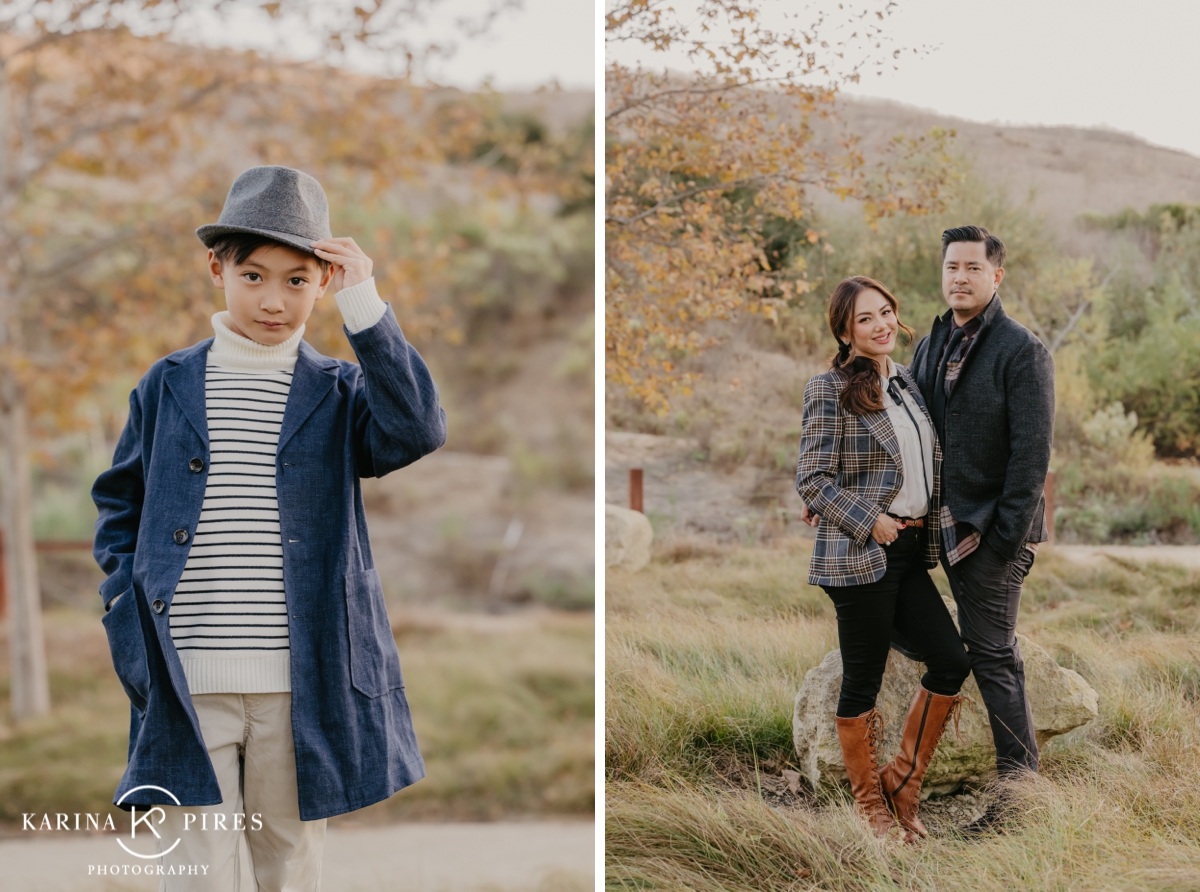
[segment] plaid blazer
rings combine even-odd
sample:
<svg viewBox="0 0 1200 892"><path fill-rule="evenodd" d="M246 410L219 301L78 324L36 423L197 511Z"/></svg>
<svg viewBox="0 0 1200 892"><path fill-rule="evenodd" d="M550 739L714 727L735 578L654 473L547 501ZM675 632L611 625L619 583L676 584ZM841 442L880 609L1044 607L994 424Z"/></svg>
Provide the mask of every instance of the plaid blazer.
<svg viewBox="0 0 1200 892"><path fill-rule="evenodd" d="M839 399L849 380L839 371L831 370L811 378L805 389L800 452L797 473L797 492L820 519L808 577L809 584L835 587L871 583L883 577L887 563L886 553L871 535L876 520L898 495L904 479L898 440L886 410L856 415L842 409ZM935 433L933 438L934 475L929 517L936 519L940 510L942 452ZM929 568L937 564L941 534L935 522L926 526L925 562ZM907 368L896 363L896 371L909 385L909 392L928 420L930 415L914 379Z"/></svg>

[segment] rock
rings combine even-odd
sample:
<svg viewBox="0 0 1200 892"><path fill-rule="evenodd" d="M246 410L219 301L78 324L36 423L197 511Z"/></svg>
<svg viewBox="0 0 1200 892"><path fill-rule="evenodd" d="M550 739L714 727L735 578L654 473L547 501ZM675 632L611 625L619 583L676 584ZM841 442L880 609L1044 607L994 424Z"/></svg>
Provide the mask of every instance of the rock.
<svg viewBox="0 0 1200 892"><path fill-rule="evenodd" d="M649 520L640 512L608 504L605 508L605 566L637 571L644 568L650 560L650 547L653 540L653 531Z"/></svg>
<svg viewBox="0 0 1200 892"><path fill-rule="evenodd" d="M816 667L808 672L795 701L793 724L794 743L802 772L813 788L846 780L834 719L842 675L840 650L833 650ZM1097 716L1098 694L1078 673L1059 666L1045 649L1018 633L1039 748L1052 738L1089 722ZM954 792L967 780L977 780L995 769L995 749L983 702L972 675L962 689L976 707L963 706L959 724L961 742L955 738L953 721L947 729L927 773L921 798ZM925 668L892 649L889 656L877 704L888 720L880 755L882 765L891 759L898 750L904 717Z"/></svg>

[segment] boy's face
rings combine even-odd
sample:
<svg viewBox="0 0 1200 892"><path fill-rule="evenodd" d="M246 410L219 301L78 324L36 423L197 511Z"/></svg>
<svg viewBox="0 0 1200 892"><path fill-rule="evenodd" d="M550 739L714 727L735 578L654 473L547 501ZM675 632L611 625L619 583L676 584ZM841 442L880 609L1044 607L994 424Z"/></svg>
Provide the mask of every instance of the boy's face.
<svg viewBox="0 0 1200 892"><path fill-rule="evenodd" d="M323 296L333 274L332 267L324 275L315 256L282 246L266 246L258 249L243 263L223 266L211 249L208 254L208 264L214 284L225 291L226 301L232 320L231 330L268 347L281 343L289 338L307 321L316 300Z"/></svg>

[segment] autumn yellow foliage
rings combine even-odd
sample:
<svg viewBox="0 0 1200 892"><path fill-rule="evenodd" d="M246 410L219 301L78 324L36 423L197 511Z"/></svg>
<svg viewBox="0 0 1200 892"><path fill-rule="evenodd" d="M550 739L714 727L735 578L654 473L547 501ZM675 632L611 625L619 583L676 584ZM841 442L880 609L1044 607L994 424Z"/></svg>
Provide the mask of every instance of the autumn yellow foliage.
<svg viewBox="0 0 1200 892"><path fill-rule="evenodd" d="M937 206L947 173L944 132L915 140L898 139L884 150L883 161L869 164L853 136L831 145L815 139L813 121L832 115L837 86L875 64L886 7L844 13L858 28L834 45L822 36L830 23L820 18L806 27L766 25L766 0L704 0L693 19L651 0L627 0L608 9L605 40L610 49L638 45L645 57L668 51L685 54L691 70L658 72L610 54L606 75L606 366L608 383L641 399L649 411L665 412L670 393L688 390L690 375L679 366L685 357L710 343L704 325L746 310L772 315L779 305L797 300L810 287L806 266L786 251L789 242L819 243L821 237L810 221L814 190L860 200L869 220L900 213L919 214ZM861 46L863 59L850 61Z"/></svg>

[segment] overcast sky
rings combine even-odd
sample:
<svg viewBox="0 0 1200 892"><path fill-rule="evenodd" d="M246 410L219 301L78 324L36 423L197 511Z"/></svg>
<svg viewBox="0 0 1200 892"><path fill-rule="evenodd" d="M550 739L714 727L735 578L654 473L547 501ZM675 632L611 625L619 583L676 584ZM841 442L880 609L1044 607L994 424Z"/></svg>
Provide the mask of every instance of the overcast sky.
<svg viewBox="0 0 1200 892"><path fill-rule="evenodd" d="M465 44L450 61L439 66L439 82L472 88L488 77L499 89L519 89L540 86L555 79L565 88L595 89L596 33L598 18L595 0L523 0L523 8L505 15L488 35ZM446 6L469 8L483 5L477 0L450 0Z"/></svg>
<svg viewBox="0 0 1200 892"><path fill-rule="evenodd" d="M846 92L888 98L979 121L1111 127L1136 134L1152 142L1200 155L1200 51L1200 3L1193 0L1089 0L1005 0L1001 3L978 0L901 0L888 25L892 36L900 46L928 45L932 51L922 57L904 56L899 70L867 78Z"/></svg>
<svg viewBox="0 0 1200 892"><path fill-rule="evenodd" d="M456 24L461 18L476 19L493 5L493 0L427 0L425 22L405 26L404 38L414 45L456 43L459 49L450 58L434 62L425 74L437 83L471 89L488 80L500 90L530 89L556 82L565 89L595 89L597 12L594 0L519 0L520 8L504 12L481 37L465 38ZM261 49L307 59L316 55L321 45L312 27L294 20L272 23L246 6L233 3L219 16L200 12L185 18L184 34L203 43ZM387 61L354 51L351 62L357 67L382 73ZM355 0L335 0L352 6Z"/></svg>
<svg viewBox="0 0 1200 892"><path fill-rule="evenodd" d="M914 0L900 0L884 27L899 47L927 47L929 52L918 56L908 53L901 58L898 70L864 77L862 83L845 88L848 94L887 98L976 121L1109 127L1136 134L1153 143L1200 155L1200 45L1200 2L1193 0ZM645 65L662 67L664 57L643 51L639 56ZM767 1L768 5L799 9L800 3ZM679 69L687 64L675 58L668 64ZM681 0L674 5L686 9L689 0ZM823 5L836 9L836 0Z"/></svg>

